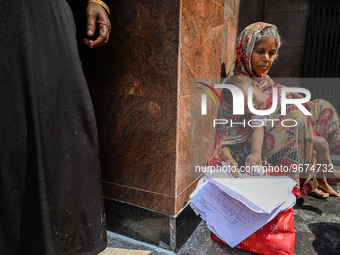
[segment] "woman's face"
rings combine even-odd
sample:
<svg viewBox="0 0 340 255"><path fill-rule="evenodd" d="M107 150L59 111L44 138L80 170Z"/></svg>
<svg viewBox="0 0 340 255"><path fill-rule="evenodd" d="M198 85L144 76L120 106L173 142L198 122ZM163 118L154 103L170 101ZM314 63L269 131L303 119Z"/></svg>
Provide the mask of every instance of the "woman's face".
<svg viewBox="0 0 340 255"><path fill-rule="evenodd" d="M251 59L252 72L258 75L262 75L266 73L270 68L271 67L276 55L277 48L275 39L271 37L267 38L266 38L258 43L255 47L252 54Z"/></svg>

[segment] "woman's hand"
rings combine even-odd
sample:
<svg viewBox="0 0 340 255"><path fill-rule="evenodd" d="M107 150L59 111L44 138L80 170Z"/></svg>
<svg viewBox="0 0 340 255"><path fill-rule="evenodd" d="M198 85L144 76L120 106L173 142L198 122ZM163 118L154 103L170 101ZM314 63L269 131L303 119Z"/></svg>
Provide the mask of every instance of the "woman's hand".
<svg viewBox="0 0 340 255"><path fill-rule="evenodd" d="M230 166L230 170L234 178L238 178L239 176L238 167L238 163L232 158L230 158L223 161Z"/></svg>
<svg viewBox="0 0 340 255"><path fill-rule="evenodd" d="M97 24L98 26L99 32L99 36L93 40L89 38L85 38L83 42L91 48L92 48L103 46L108 42L109 36L111 29L111 24L108 16L105 9L100 5L95 3L89 3L87 6L86 12L87 22L87 35L88 37L92 37L95 32Z"/></svg>
<svg viewBox="0 0 340 255"><path fill-rule="evenodd" d="M233 176L233 177L237 178L239 177L238 168L238 164L232 157L230 151L227 147L223 147L221 151L221 159L227 164L231 167L231 172Z"/></svg>
<svg viewBox="0 0 340 255"><path fill-rule="evenodd" d="M261 153L258 152L255 152L251 153L251 154L247 156L246 160L247 166L251 167L253 166L260 165L262 164Z"/></svg>

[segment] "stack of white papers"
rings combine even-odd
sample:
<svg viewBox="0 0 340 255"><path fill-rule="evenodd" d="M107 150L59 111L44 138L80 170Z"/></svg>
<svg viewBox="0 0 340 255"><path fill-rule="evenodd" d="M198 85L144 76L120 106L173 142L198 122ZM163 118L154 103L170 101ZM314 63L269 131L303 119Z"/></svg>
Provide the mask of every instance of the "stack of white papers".
<svg viewBox="0 0 340 255"><path fill-rule="evenodd" d="M206 221L208 228L222 240L226 242L229 246L234 247L274 218L278 213L294 206L296 199L295 195L291 191L297 183L287 176L282 176L278 177L272 176L261 177L248 175L241 178L215 178L207 174L205 178L201 179L197 186L196 190L190 195L191 201L191 206L196 214L200 215L202 219Z"/></svg>

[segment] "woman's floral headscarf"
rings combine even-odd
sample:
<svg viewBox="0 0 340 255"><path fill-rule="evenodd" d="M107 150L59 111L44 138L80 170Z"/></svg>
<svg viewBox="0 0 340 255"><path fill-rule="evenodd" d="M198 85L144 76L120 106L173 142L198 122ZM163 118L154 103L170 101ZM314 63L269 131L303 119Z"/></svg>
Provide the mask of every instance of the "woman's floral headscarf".
<svg viewBox="0 0 340 255"><path fill-rule="evenodd" d="M250 78L258 83L261 88L264 84L265 85L274 83L267 74L259 76L252 72L251 63L251 56L257 39L263 29L269 27L274 27L277 32L277 26L270 24L261 22L257 22L246 27L239 36L236 43L236 55L231 70L228 75L228 79L238 74L242 74ZM213 159L220 160L220 151L223 145L234 145L243 143L248 141L251 136L253 129L248 126L244 127L242 124L232 125L233 126L225 125L220 126L216 129L217 149L214 153ZM245 116L236 116L232 114L232 106L222 96L223 104L219 107L218 114L218 119L230 119L236 122L241 122L237 120ZM228 82L227 78L224 82ZM213 160L209 163L213 164Z"/></svg>
<svg viewBox="0 0 340 255"><path fill-rule="evenodd" d="M243 74L264 85L269 83L273 83L270 78L267 74L260 76L253 73L251 65L251 58L255 44L256 40L260 34L263 29L269 27L274 27L276 31L278 31L276 26L268 23L261 22L257 22L250 25L245 28L240 34L237 40L236 45L236 55L228 77L230 77L236 74Z"/></svg>

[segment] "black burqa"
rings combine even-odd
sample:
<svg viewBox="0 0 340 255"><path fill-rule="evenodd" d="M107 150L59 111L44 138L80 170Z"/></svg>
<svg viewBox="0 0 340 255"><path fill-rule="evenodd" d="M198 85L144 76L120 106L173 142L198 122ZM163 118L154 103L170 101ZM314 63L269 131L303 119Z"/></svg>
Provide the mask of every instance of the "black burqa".
<svg viewBox="0 0 340 255"><path fill-rule="evenodd" d="M98 138L93 108L79 58L76 41L76 33L72 13L66 0L37 0L27 1L11 0L1 2L0 15L1 38L0 57L0 254L45 254L96 254L104 249L106 245L105 218L103 203L100 170Z"/></svg>

